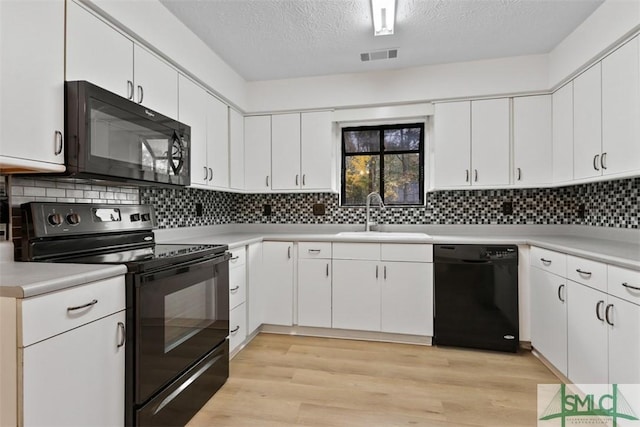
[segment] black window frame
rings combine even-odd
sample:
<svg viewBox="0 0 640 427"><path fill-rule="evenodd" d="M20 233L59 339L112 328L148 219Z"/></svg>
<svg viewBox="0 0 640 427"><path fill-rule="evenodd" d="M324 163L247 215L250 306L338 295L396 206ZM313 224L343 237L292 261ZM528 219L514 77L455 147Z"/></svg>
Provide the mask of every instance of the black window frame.
<svg viewBox="0 0 640 427"><path fill-rule="evenodd" d="M354 207L365 206L365 203L359 204L346 204L346 161L347 157L370 155L379 157L380 173L379 181L380 194L384 203L392 207L412 207L425 205L425 178L424 174L425 164L425 123L409 123L382 125L376 125L345 127L341 128L341 190L340 194L341 206L350 207ZM388 203L384 199L385 188L384 157L385 154L414 154L419 153L419 182L420 202L417 204ZM407 128L420 128L420 133L419 150L390 150L385 153L384 146L384 130L399 130ZM368 131L371 130L376 130L380 131L380 151L347 153L345 147L345 132L362 131Z"/></svg>

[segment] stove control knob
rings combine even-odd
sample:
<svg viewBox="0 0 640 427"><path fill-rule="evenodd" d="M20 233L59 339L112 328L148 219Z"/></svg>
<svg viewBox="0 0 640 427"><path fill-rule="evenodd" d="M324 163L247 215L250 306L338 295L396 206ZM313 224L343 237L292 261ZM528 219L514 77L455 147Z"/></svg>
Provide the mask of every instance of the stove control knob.
<svg viewBox="0 0 640 427"><path fill-rule="evenodd" d="M81 218L79 214L77 213L69 213L66 217L67 222L71 225L77 225L81 222Z"/></svg>
<svg viewBox="0 0 640 427"><path fill-rule="evenodd" d="M61 214L57 213L53 213L48 215L47 220L50 225L55 226L59 226L63 223L63 218Z"/></svg>
<svg viewBox="0 0 640 427"><path fill-rule="evenodd" d="M130 217L131 222L135 222L140 221L140 214L138 213L134 213L136 214L131 214Z"/></svg>
<svg viewBox="0 0 640 427"><path fill-rule="evenodd" d="M151 217L149 213L143 213L141 216L142 221L150 221Z"/></svg>

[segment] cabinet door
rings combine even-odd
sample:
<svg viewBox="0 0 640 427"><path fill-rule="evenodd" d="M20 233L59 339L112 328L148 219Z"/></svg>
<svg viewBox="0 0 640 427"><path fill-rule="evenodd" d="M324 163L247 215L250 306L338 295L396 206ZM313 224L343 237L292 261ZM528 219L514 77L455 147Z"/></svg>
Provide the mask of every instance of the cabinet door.
<svg viewBox="0 0 640 427"><path fill-rule="evenodd" d="M609 295L608 305L610 303L609 321L614 324L608 328L609 352L609 378L608 382L612 384L640 384L640 364L637 363L640 359L640 306L631 303Z"/></svg>
<svg viewBox="0 0 640 427"><path fill-rule="evenodd" d="M531 281L531 338L533 347L562 373L567 376L567 300L573 295L568 295L567 282L564 278L537 268L532 268L530 273Z"/></svg>
<svg viewBox="0 0 640 427"><path fill-rule="evenodd" d="M240 190L244 189L244 176L245 172L244 167L244 158L245 154L244 147L244 118L240 113L233 109L229 109L229 150L230 180L229 184L231 188Z"/></svg>
<svg viewBox="0 0 640 427"><path fill-rule="evenodd" d="M473 185L508 185L510 180L510 107L508 98L476 101L471 101L471 164L473 171Z"/></svg>
<svg viewBox="0 0 640 427"><path fill-rule="evenodd" d="M333 168L328 165L333 165L332 158L332 147L331 114L330 112L301 113L301 174L302 172L301 184L303 189L331 189L332 185L332 176Z"/></svg>
<svg viewBox="0 0 640 427"><path fill-rule="evenodd" d="M293 326L293 244L290 242L263 242L263 251L264 291L262 295L264 303L264 323L278 325Z"/></svg>
<svg viewBox="0 0 640 427"><path fill-rule="evenodd" d="M245 341L247 334L246 324L247 320L246 313L246 304L242 303L230 311L229 320L229 351L230 353Z"/></svg>
<svg viewBox="0 0 640 427"><path fill-rule="evenodd" d="M118 325L125 322L125 312L121 311L112 315L24 348L23 353L23 402L24 426L120 426L124 424L124 384L125 346L118 346L122 337L122 331Z"/></svg>
<svg viewBox="0 0 640 427"><path fill-rule="evenodd" d="M552 137L553 183L570 182L573 178L573 148L574 144L573 133L573 82L570 82L552 94Z"/></svg>
<svg viewBox="0 0 640 427"><path fill-rule="evenodd" d="M180 121L189 125L191 129L191 147L190 151L191 161L191 184L206 185L210 176L207 163L207 143L206 118L205 111L207 99L207 95L204 90L186 77L180 74L179 79L179 113L178 117Z"/></svg>
<svg viewBox="0 0 640 427"><path fill-rule="evenodd" d="M382 266L381 329L384 332L431 336L433 335L433 263L384 262Z"/></svg>
<svg viewBox="0 0 640 427"><path fill-rule="evenodd" d="M207 151L208 165L211 170L209 185L219 188L229 188L229 124L228 106L211 95L207 94Z"/></svg>
<svg viewBox="0 0 640 427"><path fill-rule="evenodd" d="M469 101L441 103L435 104L434 130L434 155L435 159L434 166L435 188L469 186L471 175L470 167L471 161L470 153L471 147L471 114Z"/></svg>
<svg viewBox="0 0 640 427"><path fill-rule="evenodd" d="M263 252L262 247L263 243L255 243L247 246L247 295L246 299L247 309L247 335L250 335L259 328L264 321L264 298L263 298L265 283L264 284L263 262Z"/></svg>
<svg viewBox="0 0 640 427"><path fill-rule="evenodd" d="M272 126L271 130L272 140L272 153L271 158L273 182L271 188L275 190L290 189L295 189L300 188L301 181L300 170L300 113L286 114L272 115ZM323 165L326 168L328 164Z"/></svg>
<svg viewBox="0 0 640 427"><path fill-rule="evenodd" d="M334 328L375 331L380 331L381 321L381 287L379 279L381 267L377 261L353 260L339 260L333 259L333 269L332 324Z"/></svg>
<svg viewBox="0 0 640 427"><path fill-rule="evenodd" d="M245 186L247 190L265 191L271 189L271 116L251 116L244 119L245 131Z"/></svg>
<svg viewBox="0 0 640 427"><path fill-rule="evenodd" d="M639 38L636 37L602 60L602 136L603 152L602 166L604 175L633 171L640 171L640 83Z"/></svg>
<svg viewBox="0 0 640 427"><path fill-rule="evenodd" d="M134 101L171 118L178 118L178 72L167 63L147 50L137 45L134 45L134 76L135 90Z"/></svg>
<svg viewBox="0 0 640 427"><path fill-rule="evenodd" d="M64 123L64 0L53 1L0 1L0 49L2 56L0 67L0 137L0 155L61 165L64 164L64 155L61 144ZM52 170L63 171L63 166Z"/></svg>
<svg viewBox="0 0 640 427"><path fill-rule="evenodd" d="M602 135L601 72L601 64L597 63L574 79L574 179L580 179L587 178L601 175L600 162Z"/></svg>
<svg viewBox="0 0 640 427"><path fill-rule="evenodd" d="M605 310L607 299L606 294L575 282L568 280L568 291L570 298L568 309L568 377L573 383L584 384L608 384L608 349L607 326L604 320Z"/></svg>
<svg viewBox="0 0 640 427"><path fill-rule="evenodd" d="M536 96L518 97L513 99L514 155L515 183L525 185L550 183L552 178L552 161L551 98L549 94Z"/></svg>
<svg viewBox="0 0 640 427"><path fill-rule="evenodd" d="M66 80L70 81L79 80L85 80L128 99L133 99L133 42L88 11L72 1L68 1L67 8L66 69Z"/></svg>
<svg viewBox="0 0 640 427"><path fill-rule="evenodd" d="M331 297L332 293L331 280L331 260L327 259L300 259L298 263L298 323L300 326L331 327Z"/></svg>

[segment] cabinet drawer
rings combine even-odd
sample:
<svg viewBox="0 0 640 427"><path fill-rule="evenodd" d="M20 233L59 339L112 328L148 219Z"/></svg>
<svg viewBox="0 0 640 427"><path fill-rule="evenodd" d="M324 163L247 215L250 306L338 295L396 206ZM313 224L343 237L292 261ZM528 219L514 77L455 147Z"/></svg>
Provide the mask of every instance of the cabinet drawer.
<svg viewBox="0 0 640 427"><path fill-rule="evenodd" d="M246 337L246 305L243 303L230 311L229 329L230 327L229 342L230 352L243 343Z"/></svg>
<svg viewBox="0 0 640 427"><path fill-rule="evenodd" d="M332 249L333 251L333 259L345 259L368 260L380 260L380 243L333 243Z"/></svg>
<svg viewBox="0 0 640 427"><path fill-rule="evenodd" d="M567 265L567 255L560 253L536 247L531 247L530 254L530 260L531 266L536 267L563 277L566 277Z"/></svg>
<svg viewBox="0 0 640 427"><path fill-rule="evenodd" d="M240 246L242 247L235 248L229 251L232 257L229 261L229 267L232 268L237 267L235 266L245 265L246 261L246 250L244 246Z"/></svg>
<svg viewBox="0 0 640 427"><path fill-rule="evenodd" d="M608 292L612 295L636 304L640 304L640 271L632 270L620 267L609 265L608 268Z"/></svg>
<svg viewBox="0 0 640 427"><path fill-rule="evenodd" d="M125 309L125 281L124 276L119 276L47 294L25 299L19 301L21 311L22 333L18 343L18 347L25 347L29 345Z"/></svg>
<svg viewBox="0 0 640 427"><path fill-rule="evenodd" d="M423 244L385 244L381 244L381 260L386 261L422 262L433 262L433 245Z"/></svg>
<svg viewBox="0 0 640 427"><path fill-rule="evenodd" d="M607 265L603 263L578 257L567 255L567 278L576 282L584 284L604 292L607 292Z"/></svg>
<svg viewBox="0 0 640 427"><path fill-rule="evenodd" d="M331 242L298 242L298 250L299 258L303 259L304 258L310 259L314 258L323 259L331 259Z"/></svg>
<svg viewBox="0 0 640 427"><path fill-rule="evenodd" d="M240 304L245 302L246 298L246 271L245 266L241 266L234 268L230 269L229 276L229 308L232 309Z"/></svg>

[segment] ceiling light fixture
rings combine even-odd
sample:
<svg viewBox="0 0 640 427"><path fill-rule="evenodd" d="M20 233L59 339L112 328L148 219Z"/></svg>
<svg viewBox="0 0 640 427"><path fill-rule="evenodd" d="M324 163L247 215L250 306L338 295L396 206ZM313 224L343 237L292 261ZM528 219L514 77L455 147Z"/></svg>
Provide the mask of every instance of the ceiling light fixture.
<svg viewBox="0 0 640 427"><path fill-rule="evenodd" d="M394 34L395 12L395 0L371 0L372 12L374 28L374 36L392 35Z"/></svg>

